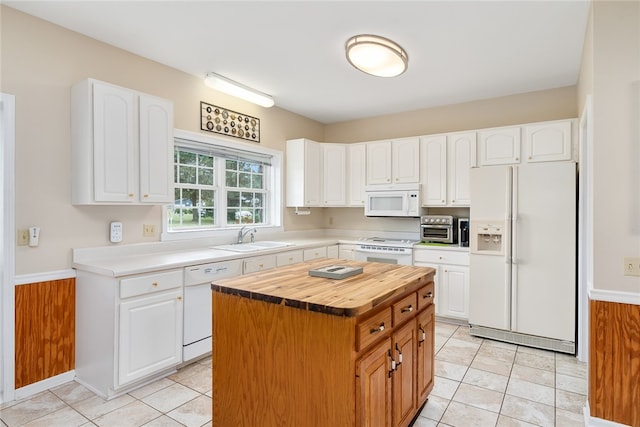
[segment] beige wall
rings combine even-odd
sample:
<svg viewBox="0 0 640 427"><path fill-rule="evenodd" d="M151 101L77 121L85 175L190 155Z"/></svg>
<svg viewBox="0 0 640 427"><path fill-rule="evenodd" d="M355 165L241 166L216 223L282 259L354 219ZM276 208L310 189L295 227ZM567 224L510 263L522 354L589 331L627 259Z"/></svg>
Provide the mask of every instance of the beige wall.
<svg viewBox="0 0 640 427"><path fill-rule="evenodd" d="M205 101L259 117L262 125L261 145L284 151L286 139L302 136L320 140L324 137L322 124L278 108L264 109L211 90L204 86L202 79L145 59L6 7L1 6L1 48L2 62L0 91L16 95L16 182L15 207L16 229L22 229L36 225L41 227L40 245L36 248L16 247L16 275L66 269L71 267L71 248L108 245L108 222L115 220L123 221L124 244L155 241L160 238L142 238L142 224L154 224L161 230L161 207L131 207L74 206L70 205L70 86L80 80L91 77L172 100L174 104L176 128L199 132L199 101ZM322 216L294 217L292 209L285 209L285 229L319 228L322 224Z"/></svg>
<svg viewBox="0 0 640 427"><path fill-rule="evenodd" d="M593 168L594 234L594 288L628 292L640 294L640 278L623 276L623 257L640 255L640 1L597 1L592 4L592 77L589 76L589 67L583 67L583 77L587 82L592 78L593 102L593 148L594 164Z"/></svg>
<svg viewBox="0 0 640 427"><path fill-rule="evenodd" d="M502 97L409 112L405 113L332 124L325 127L325 141L330 142L352 142L441 133L485 128L533 122L577 117L576 98L576 86L560 88Z"/></svg>

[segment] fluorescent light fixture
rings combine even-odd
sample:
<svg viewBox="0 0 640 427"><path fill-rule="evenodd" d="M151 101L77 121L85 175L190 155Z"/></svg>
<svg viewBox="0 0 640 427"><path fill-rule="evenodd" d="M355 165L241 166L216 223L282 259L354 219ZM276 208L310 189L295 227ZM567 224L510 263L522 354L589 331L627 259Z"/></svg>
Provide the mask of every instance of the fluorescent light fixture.
<svg viewBox="0 0 640 427"><path fill-rule="evenodd" d="M404 49L391 40L380 36L363 34L354 36L347 41L345 46L347 59L349 63L359 70L371 75L382 77L395 77L405 72L408 64L408 56Z"/></svg>
<svg viewBox="0 0 640 427"><path fill-rule="evenodd" d="M245 100L267 108L271 107L275 104L274 99L270 96L217 74L213 73L207 73L205 77L205 84L210 87L219 91Z"/></svg>

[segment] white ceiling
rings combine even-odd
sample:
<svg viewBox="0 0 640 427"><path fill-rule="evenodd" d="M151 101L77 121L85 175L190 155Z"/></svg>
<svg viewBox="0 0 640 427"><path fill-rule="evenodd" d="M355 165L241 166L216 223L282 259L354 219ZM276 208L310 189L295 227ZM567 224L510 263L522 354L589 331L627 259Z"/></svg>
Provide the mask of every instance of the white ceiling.
<svg viewBox="0 0 640 427"><path fill-rule="evenodd" d="M6 5L190 74L203 77L206 72L212 71L272 95L277 106L324 123L337 122L571 85L577 82L590 0L422 1L182 1L3 1ZM397 78L372 77L352 68L345 59L344 44L350 36L363 33L382 35L399 43L409 54L409 70Z"/></svg>

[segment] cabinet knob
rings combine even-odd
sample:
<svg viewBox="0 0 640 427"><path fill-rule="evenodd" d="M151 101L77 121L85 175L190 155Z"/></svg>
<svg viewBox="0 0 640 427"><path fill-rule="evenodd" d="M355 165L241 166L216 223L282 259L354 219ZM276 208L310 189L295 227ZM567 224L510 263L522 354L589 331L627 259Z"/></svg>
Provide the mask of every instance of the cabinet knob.
<svg viewBox="0 0 640 427"><path fill-rule="evenodd" d="M401 313L412 312L413 310L413 309L412 305L408 305L410 306L404 307L401 309Z"/></svg>
<svg viewBox="0 0 640 427"><path fill-rule="evenodd" d="M177 298L180 302L182 300L182 296L178 296Z"/></svg>
<svg viewBox="0 0 640 427"><path fill-rule="evenodd" d="M259 264L259 268L263 268L264 264Z"/></svg>
<svg viewBox="0 0 640 427"><path fill-rule="evenodd" d="M532 156L529 156L528 159L531 160L532 158Z"/></svg>
<svg viewBox="0 0 640 427"><path fill-rule="evenodd" d="M370 334L373 334L378 333L384 331L385 327L384 322L383 322L376 328L371 328L370 330Z"/></svg>
<svg viewBox="0 0 640 427"><path fill-rule="evenodd" d="M519 161L519 158L517 157L514 159L517 161Z"/></svg>
<svg viewBox="0 0 640 427"><path fill-rule="evenodd" d="M148 194L144 194L143 196L144 198L148 198L150 196Z"/></svg>
<svg viewBox="0 0 640 427"><path fill-rule="evenodd" d="M157 287L158 285L158 283L157 282L153 282L152 285L152 286Z"/></svg>
<svg viewBox="0 0 640 427"><path fill-rule="evenodd" d="M130 198L134 197L134 193L130 193L129 192L128 197L132 197Z"/></svg>

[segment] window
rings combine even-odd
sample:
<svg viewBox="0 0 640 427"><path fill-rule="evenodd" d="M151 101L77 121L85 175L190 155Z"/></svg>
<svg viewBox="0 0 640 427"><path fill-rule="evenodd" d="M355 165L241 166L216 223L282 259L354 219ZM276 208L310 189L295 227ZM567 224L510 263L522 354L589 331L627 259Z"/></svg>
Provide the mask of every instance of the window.
<svg viewBox="0 0 640 427"><path fill-rule="evenodd" d="M249 224L257 226L279 226L281 221L280 214L280 192L273 189L279 188L281 153L261 148L249 151L244 145L192 135L192 138L176 138L174 146L174 166L175 200L173 204L166 207L166 232L175 234L193 231L210 231L236 228Z"/></svg>

